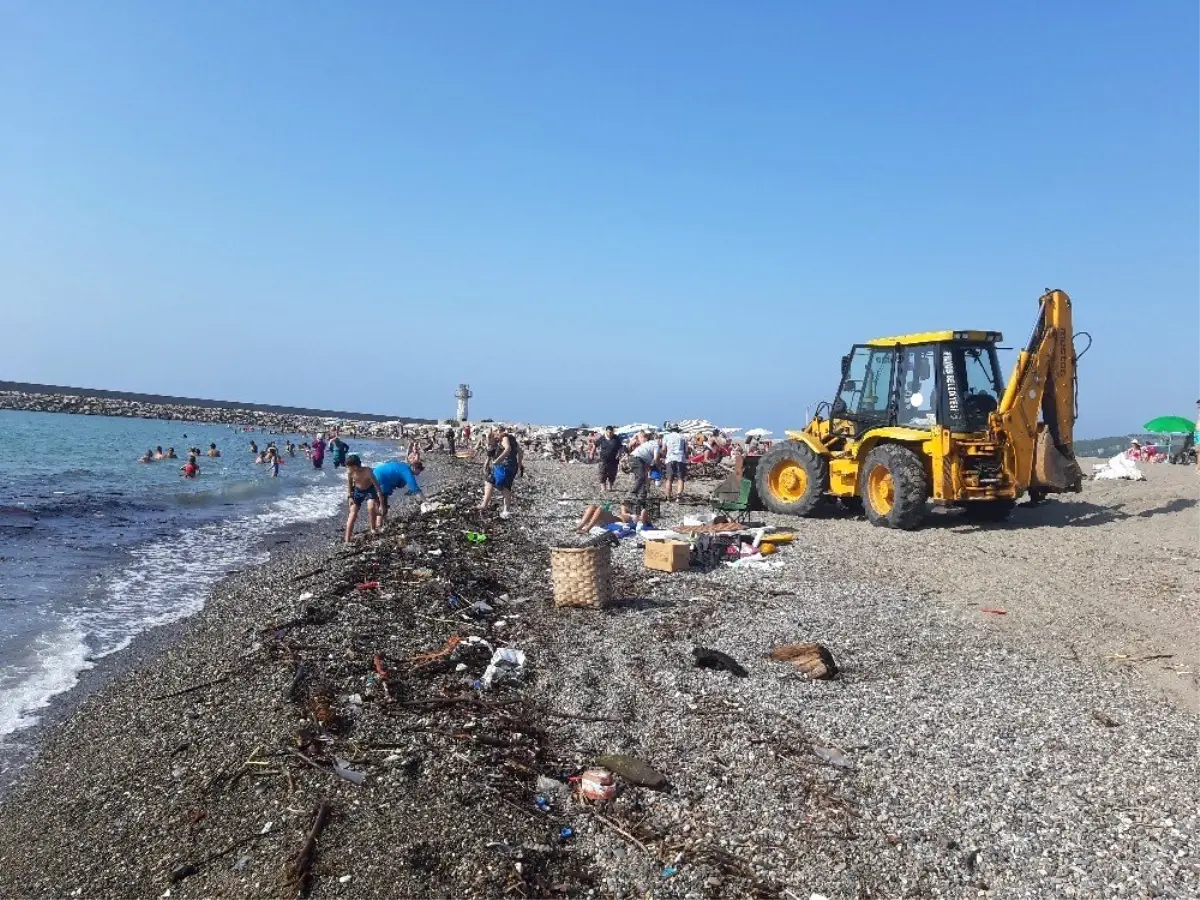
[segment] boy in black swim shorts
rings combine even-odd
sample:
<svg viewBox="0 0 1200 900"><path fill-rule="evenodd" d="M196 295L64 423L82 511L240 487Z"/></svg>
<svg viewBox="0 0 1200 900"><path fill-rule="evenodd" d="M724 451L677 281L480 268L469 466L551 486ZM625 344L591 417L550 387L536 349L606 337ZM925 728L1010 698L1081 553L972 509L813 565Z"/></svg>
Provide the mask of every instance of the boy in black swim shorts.
<svg viewBox="0 0 1200 900"><path fill-rule="evenodd" d="M377 519L379 515L382 491L371 468L362 465L359 457L355 453L347 456L346 463L348 488L349 512L344 535L345 544L351 542L354 528L362 503L367 501L369 532L373 534L377 531Z"/></svg>

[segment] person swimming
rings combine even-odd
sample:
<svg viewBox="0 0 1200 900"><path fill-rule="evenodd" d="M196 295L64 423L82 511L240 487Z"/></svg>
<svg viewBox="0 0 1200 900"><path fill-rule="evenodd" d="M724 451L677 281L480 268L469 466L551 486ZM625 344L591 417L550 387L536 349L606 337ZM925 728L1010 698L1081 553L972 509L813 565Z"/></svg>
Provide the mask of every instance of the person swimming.
<svg viewBox="0 0 1200 900"><path fill-rule="evenodd" d="M215 443L210 443L206 456L216 458L221 456L221 454Z"/></svg>
<svg viewBox="0 0 1200 900"><path fill-rule="evenodd" d="M154 461L153 450L148 449L142 457L140 457L139 462L144 463L150 463Z"/></svg>
<svg viewBox="0 0 1200 900"><path fill-rule="evenodd" d="M290 457L294 457L295 455L296 446L288 439L285 444L285 449Z"/></svg>
<svg viewBox="0 0 1200 900"><path fill-rule="evenodd" d="M253 439L249 443L249 448L251 453L258 454L259 450L257 443Z"/></svg>
<svg viewBox="0 0 1200 900"><path fill-rule="evenodd" d="M161 460L165 458L165 455L162 446L156 446L154 453L154 460Z"/></svg>
<svg viewBox="0 0 1200 900"><path fill-rule="evenodd" d="M168 447L165 457L167 459L177 459L178 457L174 448L172 447Z"/></svg>
<svg viewBox="0 0 1200 900"><path fill-rule="evenodd" d="M200 469L197 463L195 456L189 456L188 460L181 468L182 477L187 478L195 478L200 473Z"/></svg>

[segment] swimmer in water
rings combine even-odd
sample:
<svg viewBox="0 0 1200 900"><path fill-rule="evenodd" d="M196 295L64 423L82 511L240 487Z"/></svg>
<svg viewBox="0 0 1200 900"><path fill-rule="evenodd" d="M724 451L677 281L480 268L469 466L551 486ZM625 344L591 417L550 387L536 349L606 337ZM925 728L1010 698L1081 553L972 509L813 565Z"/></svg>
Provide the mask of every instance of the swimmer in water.
<svg viewBox="0 0 1200 900"><path fill-rule="evenodd" d="M177 459L178 457L174 448L173 447L169 447L165 456L166 459Z"/></svg>
<svg viewBox="0 0 1200 900"><path fill-rule="evenodd" d="M273 446L269 446L267 450L263 461L271 467L271 477L278 477L281 463L281 459L277 449Z"/></svg>
<svg viewBox="0 0 1200 900"><path fill-rule="evenodd" d="M210 443L206 456L216 458L221 456L221 454L217 447L215 443Z"/></svg>
<svg viewBox="0 0 1200 900"><path fill-rule="evenodd" d="M139 462L144 463L150 463L154 461L153 451L148 449L142 457L140 457Z"/></svg>
<svg viewBox="0 0 1200 900"><path fill-rule="evenodd" d="M253 439L249 443L249 448L251 453L258 454L259 450L257 444Z"/></svg>
<svg viewBox="0 0 1200 900"><path fill-rule="evenodd" d="M294 457L296 448L294 444L289 440L285 444L286 451L290 457Z"/></svg>
<svg viewBox="0 0 1200 900"><path fill-rule="evenodd" d="M354 528L362 503L366 500L368 508L368 520L370 533L374 534L377 529L376 521L378 514L379 502L382 492L373 472L370 468L363 466L358 456L351 454L346 461L349 508L349 513L345 529L344 538L345 543L351 543Z"/></svg>
<svg viewBox="0 0 1200 900"><path fill-rule="evenodd" d="M154 460L161 460L165 458L165 455L161 446L156 446L154 453Z"/></svg>
<svg viewBox="0 0 1200 900"><path fill-rule="evenodd" d="M187 478L196 478L200 472L195 456L189 456L188 460L181 468L182 477Z"/></svg>

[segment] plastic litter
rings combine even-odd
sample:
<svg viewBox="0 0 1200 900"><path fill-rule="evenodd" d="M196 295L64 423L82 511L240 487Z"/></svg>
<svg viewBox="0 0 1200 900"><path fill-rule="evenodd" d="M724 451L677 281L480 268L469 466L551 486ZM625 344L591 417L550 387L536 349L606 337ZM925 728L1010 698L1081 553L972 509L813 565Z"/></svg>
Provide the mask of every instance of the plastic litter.
<svg viewBox="0 0 1200 900"><path fill-rule="evenodd" d="M488 538L486 533L470 531L465 531L464 536L469 543L479 544L486 542Z"/></svg>
<svg viewBox="0 0 1200 900"><path fill-rule="evenodd" d="M564 842L574 837L574 829L568 826L564 826L560 830L558 837L559 837L560 842Z"/></svg>
<svg viewBox="0 0 1200 900"><path fill-rule="evenodd" d="M604 768L593 768L584 771L580 777L579 786L581 794L588 799L604 801L612 799L615 795L616 789L614 774L609 770Z"/></svg>
<svg viewBox="0 0 1200 900"><path fill-rule="evenodd" d="M360 592L364 592L370 590L376 590L379 586L379 582L374 580L370 581L365 581L357 584L356 589Z"/></svg>
<svg viewBox="0 0 1200 900"><path fill-rule="evenodd" d="M544 795L538 795L535 799L535 804L538 809L543 812L549 812L551 808L551 804Z"/></svg>
<svg viewBox="0 0 1200 900"><path fill-rule="evenodd" d="M678 868L673 865L669 865L662 868L661 877L665 879L672 877L678 873Z"/></svg>
<svg viewBox="0 0 1200 900"><path fill-rule="evenodd" d="M824 761L837 767L849 769L853 768L853 763L840 751L834 748L826 747L818 745L812 745L811 749L815 755Z"/></svg>
<svg viewBox="0 0 1200 900"><path fill-rule="evenodd" d="M502 648L494 651L493 655L482 677L481 682L483 688L490 688L497 677L504 679L521 677L526 661L526 657L523 651L513 648Z"/></svg>
<svg viewBox="0 0 1200 900"><path fill-rule="evenodd" d="M366 779L366 773L350 768L347 761L340 757L335 757L333 769L336 774L353 784L360 785L364 783Z"/></svg>
<svg viewBox="0 0 1200 900"><path fill-rule="evenodd" d="M596 764L617 774L624 780L632 784L656 790L666 790L669 785L666 777L643 760L623 754L610 754L596 758Z"/></svg>
<svg viewBox="0 0 1200 900"><path fill-rule="evenodd" d="M1007 615L1007 611L1005 610L993 608L982 608L980 612L996 615Z"/></svg>
<svg viewBox="0 0 1200 900"><path fill-rule="evenodd" d="M1144 474L1139 468L1136 463L1123 453L1113 456L1107 463L1093 465L1093 479L1098 480L1125 480L1142 481L1146 480Z"/></svg>
<svg viewBox="0 0 1200 900"><path fill-rule="evenodd" d="M469 606L470 611L477 615L485 615L493 612L493 607L484 601L476 601Z"/></svg>

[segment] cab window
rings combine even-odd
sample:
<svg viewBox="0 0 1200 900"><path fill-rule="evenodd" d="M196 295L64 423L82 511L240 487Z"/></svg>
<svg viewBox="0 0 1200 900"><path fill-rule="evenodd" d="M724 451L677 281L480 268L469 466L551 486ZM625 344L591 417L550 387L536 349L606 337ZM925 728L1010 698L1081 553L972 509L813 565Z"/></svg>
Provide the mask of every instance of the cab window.
<svg viewBox="0 0 1200 900"><path fill-rule="evenodd" d="M876 424L887 424L889 413L891 381L895 357L895 350L862 346L855 348L849 358L833 411L835 416Z"/></svg>
<svg viewBox="0 0 1200 900"><path fill-rule="evenodd" d="M937 422L936 346L906 348L902 354L901 361L897 420L898 424L921 428L933 427Z"/></svg>

